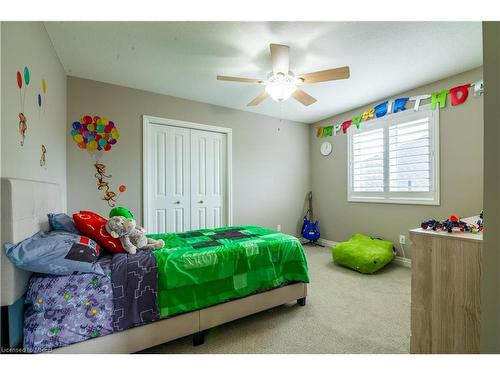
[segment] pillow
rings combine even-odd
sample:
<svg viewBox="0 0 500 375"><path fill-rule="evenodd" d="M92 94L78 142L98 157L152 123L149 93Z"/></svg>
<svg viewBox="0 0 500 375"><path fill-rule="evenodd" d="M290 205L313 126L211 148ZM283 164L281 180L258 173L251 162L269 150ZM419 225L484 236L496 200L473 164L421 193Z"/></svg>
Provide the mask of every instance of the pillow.
<svg viewBox="0 0 500 375"><path fill-rule="evenodd" d="M67 232L56 231L52 232L39 232L28 238L16 244L5 244L6 256L18 267L27 271L58 275L70 275L76 272L93 273L105 275L100 265L97 261L100 251L100 247L92 240L86 237Z"/></svg>
<svg viewBox="0 0 500 375"><path fill-rule="evenodd" d="M120 253L125 252L119 239L112 238L105 229L106 219L95 213L90 211L80 211L80 212L73 214L73 219L77 228L80 232L96 241L101 247L110 252L115 253Z"/></svg>
<svg viewBox="0 0 500 375"><path fill-rule="evenodd" d="M374 238L360 234L355 234L349 241L339 243L332 248L332 256L334 261L339 264L353 269L361 273L374 273L389 263L395 258L395 254L393 244L389 241Z"/></svg>
<svg viewBox="0 0 500 375"><path fill-rule="evenodd" d="M52 213L48 213L48 218L50 229L50 231L63 231L70 232L76 234L81 234L76 227L74 223L72 218L68 215L64 213L60 213L56 214Z"/></svg>

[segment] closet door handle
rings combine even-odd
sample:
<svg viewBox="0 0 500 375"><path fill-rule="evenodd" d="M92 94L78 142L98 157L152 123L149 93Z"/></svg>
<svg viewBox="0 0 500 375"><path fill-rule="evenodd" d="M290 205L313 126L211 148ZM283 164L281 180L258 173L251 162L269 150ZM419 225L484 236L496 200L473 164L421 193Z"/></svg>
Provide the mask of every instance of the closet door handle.
<svg viewBox="0 0 500 375"><path fill-rule="evenodd" d="M197 203L201 204L204 203L204 202L205 201L201 200Z"/></svg>
<svg viewBox="0 0 500 375"><path fill-rule="evenodd" d="M176 201L176 202L173 203L175 204L180 204L180 201Z"/></svg>

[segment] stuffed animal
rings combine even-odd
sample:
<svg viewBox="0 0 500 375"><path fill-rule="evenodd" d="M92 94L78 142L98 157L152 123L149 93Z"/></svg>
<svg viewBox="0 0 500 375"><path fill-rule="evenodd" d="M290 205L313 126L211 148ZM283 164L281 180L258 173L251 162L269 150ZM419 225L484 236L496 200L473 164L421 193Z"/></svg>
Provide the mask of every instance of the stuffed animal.
<svg viewBox="0 0 500 375"><path fill-rule="evenodd" d="M157 240L146 237L144 228L137 226L135 220L120 216L113 216L108 221L105 226L108 233L114 238L119 238L122 245L125 251L131 254L135 254L137 249L142 250L148 250L159 249L164 246L164 240Z"/></svg>

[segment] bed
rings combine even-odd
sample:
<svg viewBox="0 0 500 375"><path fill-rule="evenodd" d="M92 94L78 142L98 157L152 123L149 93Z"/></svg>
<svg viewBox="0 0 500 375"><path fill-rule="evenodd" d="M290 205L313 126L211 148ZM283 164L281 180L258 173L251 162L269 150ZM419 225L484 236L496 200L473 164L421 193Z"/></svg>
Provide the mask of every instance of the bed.
<svg viewBox="0 0 500 375"><path fill-rule="evenodd" d="M182 337L192 335L195 346L204 342L204 332L215 326L280 305L294 301L304 306L307 292L307 265L301 264L300 253L295 250L298 241L293 237L258 227L243 226L190 232L178 234L159 234L152 237L164 239L166 246L154 254L158 266L157 301L158 310L146 308L138 314L149 324L141 324L126 322L125 326L115 327L118 306L126 307L131 305L127 300L115 302L115 307L109 305L109 298L99 299L115 286L106 279L109 274L97 279L89 276L85 279L71 279L76 289L79 285L86 290L75 294L93 293L94 298L85 298L71 303L78 303L91 311L105 311L96 326L82 324L82 341L70 345L63 339L60 347L53 349L54 353L132 353ZM46 213L61 212L59 186L43 182L14 179L2 179L2 242L17 242L46 227ZM31 303L27 315L25 330L39 325L34 317L37 312L37 301L46 302L35 293L55 281L48 277L30 277L29 273L15 268L2 252L2 314L6 310L25 294L30 282L26 299ZM85 317L67 319L67 315L54 318L63 324L72 319L84 321ZM278 265L288 263L286 269L276 271L270 264ZM60 306L66 302L54 295L52 301ZM221 266L216 260L222 258L234 259ZM102 259L103 269L108 269L110 260ZM72 307L64 305L67 312L69 317ZM2 332L7 328L2 318ZM115 267L118 259L113 258ZM163 267L169 270L162 273ZM205 287L198 280L205 282ZM48 330L55 328L43 327Z"/></svg>

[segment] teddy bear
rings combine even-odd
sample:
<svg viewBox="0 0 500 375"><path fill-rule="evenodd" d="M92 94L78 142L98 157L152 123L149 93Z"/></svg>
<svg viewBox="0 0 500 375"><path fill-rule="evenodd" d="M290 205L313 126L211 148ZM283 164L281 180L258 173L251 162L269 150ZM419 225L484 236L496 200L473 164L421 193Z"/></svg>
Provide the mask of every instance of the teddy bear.
<svg viewBox="0 0 500 375"><path fill-rule="evenodd" d="M119 238L122 245L125 251L130 254L135 254L137 249L142 250L149 250L164 248L164 240L157 240L146 237L144 228L136 225L136 221L132 218L127 218L123 216L112 216L105 225L105 228L110 235L114 238Z"/></svg>

